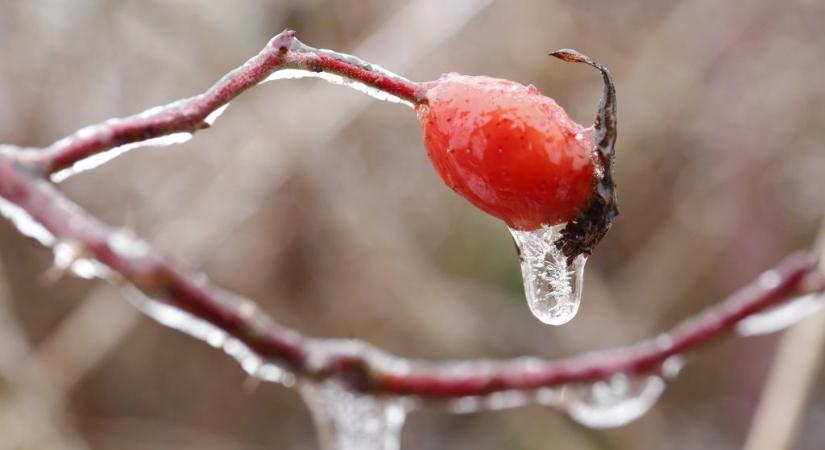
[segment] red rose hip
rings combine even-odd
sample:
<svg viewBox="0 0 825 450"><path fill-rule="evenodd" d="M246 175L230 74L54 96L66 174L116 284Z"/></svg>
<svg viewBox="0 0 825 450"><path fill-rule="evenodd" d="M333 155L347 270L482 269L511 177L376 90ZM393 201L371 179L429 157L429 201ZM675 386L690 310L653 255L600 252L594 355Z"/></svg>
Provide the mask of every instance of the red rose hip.
<svg viewBox="0 0 825 450"><path fill-rule="evenodd" d="M572 121L561 107L533 87L506 80L480 76L466 76L452 73L426 85L425 100L416 107L428 155L436 171L445 183L476 206L507 223L519 251L526 298L531 311L542 322L555 325L566 323L574 317L580 305L584 265L593 248L605 235L618 212L612 174L613 148L616 135L615 93L608 69L574 50L563 50L551 54L566 61L585 63L599 69L604 79L604 95L593 127L586 128Z"/></svg>
<svg viewBox="0 0 825 450"><path fill-rule="evenodd" d="M450 73L429 84L425 104L418 107L418 118L424 133L425 144L429 158L442 180L456 192L484 211L505 221L510 228L521 230L535 230L544 225L556 225L573 220L584 208L594 187L594 169L596 160L591 131L572 121L561 107L551 99L540 94L536 88L511 81L481 76L467 76Z"/></svg>

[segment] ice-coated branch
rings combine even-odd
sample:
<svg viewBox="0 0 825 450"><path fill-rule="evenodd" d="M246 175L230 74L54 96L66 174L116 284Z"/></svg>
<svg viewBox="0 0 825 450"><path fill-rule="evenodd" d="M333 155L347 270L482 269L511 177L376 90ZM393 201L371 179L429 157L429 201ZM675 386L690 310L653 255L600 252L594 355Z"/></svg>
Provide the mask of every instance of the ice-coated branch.
<svg viewBox="0 0 825 450"><path fill-rule="evenodd" d="M130 233L102 223L59 192L49 178L55 173L109 149L178 133L190 133L209 125L207 118L240 93L285 68L336 75L415 105L424 101L424 92L420 86L353 57L309 47L299 42L289 30L273 38L261 53L231 72L203 94L122 119L114 119L81 130L40 151L0 145L0 210L21 231L55 250L56 262L69 270L81 262L97 268L91 273L140 293L139 308L160 322L179 329L225 350L240 361L244 369L258 377L290 384L296 378L303 381L333 381L351 392L448 400L510 392L528 392L576 383L589 383L621 376L658 375L668 359L700 347L729 332L742 321L793 298L825 290L825 277L811 252L796 253L720 303L653 338L633 345L556 360L529 358L432 362L411 360L393 356L360 341L311 338L281 326L249 300L216 287L200 275L184 269Z"/></svg>
<svg viewBox="0 0 825 450"><path fill-rule="evenodd" d="M483 395L506 391L535 389L610 378L614 374L642 374L656 372L667 359L699 347L731 330L741 320L791 298L825 290L825 276L819 271L817 260L811 253L797 253L718 304L652 339L634 345L558 360L523 358L507 361L478 360L437 363L406 360L386 354L366 344L350 341L311 339L278 325L252 302L213 286L195 274L178 267L127 232L110 227L91 216L57 190L53 185L14 158L14 152L0 153L0 196L53 236L53 242L69 243L78 250L77 258L94 258L111 270L110 279L131 284L149 298L187 313L242 343L261 361L277 366L300 378L316 380L335 379L359 391L443 399Z"/></svg>
<svg viewBox="0 0 825 450"><path fill-rule="evenodd" d="M295 31L287 30L271 39L264 49L241 66L228 73L204 93L157 107L129 117L108 120L102 123L86 127L65 138L54 143L32 157L30 163L39 171L48 176L69 168L80 161L113 148L179 133L192 133L210 126L209 117L234 98L246 90L264 81L278 71L289 69L330 74L390 95L415 105L424 101L424 90L418 84L385 71L378 67L352 56L331 51L312 48L295 39Z"/></svg>

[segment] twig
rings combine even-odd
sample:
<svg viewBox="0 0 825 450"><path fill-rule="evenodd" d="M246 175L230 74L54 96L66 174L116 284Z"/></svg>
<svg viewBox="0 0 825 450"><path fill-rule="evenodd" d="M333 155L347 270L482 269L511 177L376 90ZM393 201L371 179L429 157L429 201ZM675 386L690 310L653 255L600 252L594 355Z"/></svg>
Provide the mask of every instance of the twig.
<svg viewBox="0 0 825 450"><path fill-rule="evenodd" d="M352 57L305 46L296 40L290 30L275 37L259 55L229 74L204 94L124 119L113 120L83 130L56 143L40 153L7 147L0 154L0 196L17 207L61 242L69 243L86 258L93 258L111 270L107 278L133 286L147 296L208 323L243 343L260 359L279 366L301 377L317 380L335 378L355 389L383 394L410 395L444 399L514 390L526 390L604 379L618 373L639 374L656 372L668 358L692 350L727 332L741 319L792 297L825 289L825 278L817 269L816 258L809 253L795 253L774 269L772 284L757 281L741 289L724 301L655 338L631 346L558 360L526 358L504 361L480 360L435 363L398 358L359 341L312 339L278 325L250 301L211 285L195 274L177 266L125 231L115 229L97 220L56 190L47 176L89 157L117 146L184 131L191 132L204 127L205 118L242 91L266 79L275 70L290 68L332 72L416 104L424 101L422 88L417 84L389 74Z"/></svg>
<svg viewBox="0 0 825 450"><path fill-rule="evenodd" d="M208 128L207 117L246 90L266 80L272 73L285 69L298 69L314 72L331 73L387 93L414 104L424 102L424 89L417 84L397 76L387 73L372 65L354 57L326 50L320 50L307 46L296 39L294 31L286 30L273 38L258 54L239 67L230 72L204 93L124 118L108 120L100 124L87 127L51 145L34 157L32 163L43 174L50 175L91 156L116 147L181 132L193 133L201 129Z"/></svg>
<svg viewBox="0 0 825 450"><path fill-rule="evenodd" d="M794 254L774 269L779 282L766 286L757 281L743 288L716 306L653 339L632 346L557 361L536 359L493 362L484 360L469 363L470 370L453 370L460 363L432 364L401 360L382 353L366 345L348 345L337 353L322 354L316 341L279 326L251 302L199 280L195 275L174 266L143 243L122 231L113 229L87 214L45 181L12 158L0 156L0 195L25 211L60 241L73 242L148 296L165 302L213 325L242 341L263 360L273 362L297 374L316 379L338 377L352 387L366 391L443 398L490 394L498 391L531 389L606 378L617 373L644 373L655 371L667 358L695 348L724 333L742 319L791 297L825 289L825 280L817 270L817 259L809 253Z"/></svg>

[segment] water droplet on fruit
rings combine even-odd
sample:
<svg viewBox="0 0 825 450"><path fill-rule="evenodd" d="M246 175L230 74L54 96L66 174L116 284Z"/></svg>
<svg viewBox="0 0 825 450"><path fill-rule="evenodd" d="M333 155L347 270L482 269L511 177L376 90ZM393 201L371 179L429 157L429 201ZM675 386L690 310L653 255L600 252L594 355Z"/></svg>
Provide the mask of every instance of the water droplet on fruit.
<svg viewBox="0 0 825 450"><path fill-rule="evenodd" d="M549 325L561 325L571 320L577 313L581 300L583 273L587 256L579 255L569 265L566 258L555 244L561 235L562 225L551 227L546 226L533 231L510 230L519 251L525 293L530 310L537 319Z"/></svg>

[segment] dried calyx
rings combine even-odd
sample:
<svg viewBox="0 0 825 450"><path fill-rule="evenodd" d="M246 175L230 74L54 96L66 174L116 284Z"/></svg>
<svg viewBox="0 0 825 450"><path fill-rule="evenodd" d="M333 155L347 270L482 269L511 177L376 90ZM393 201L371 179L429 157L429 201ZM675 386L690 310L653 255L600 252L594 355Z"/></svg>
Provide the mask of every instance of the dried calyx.
<svg viewBox="0 0 825 450"><path fill-rule="evenodd" d="M585 55L571 49L563 49L549 54L566 62L585 63L599 70L604 80L604 91L593 127L593 138L596 156L599 167L599 176L594 177L592 193L587 204L578 215L562 229L561 237L554 243L571 263L576 256L583 254L589 255L602 238L606 235L619 212L613 175L614 147L617 134L616 117L616 95L612 77L607 68Z"/></svg>

